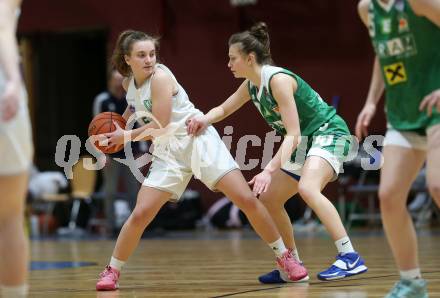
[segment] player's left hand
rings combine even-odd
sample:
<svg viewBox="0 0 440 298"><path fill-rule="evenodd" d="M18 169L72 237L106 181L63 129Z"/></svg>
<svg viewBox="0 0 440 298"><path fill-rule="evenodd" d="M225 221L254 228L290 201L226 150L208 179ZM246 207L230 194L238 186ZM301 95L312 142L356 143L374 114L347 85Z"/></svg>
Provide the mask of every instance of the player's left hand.
<svg viewBox="0 0 440 298"><path fill-rule="evenodd" d="M130 141L128 137L126 138L126 131L120 127L116 121L113 121L114 126L115 124L116 129L112 132L103 134L108 140L107 146L109 147L111 146L124 144Z"/></svg>
<svg viewBox="0 0 440 298"><path fill-rule="evenodd" d="M436 89L438 90L435 90L431 93L424 97L424 98L420 104L419 109L421 111L425 109L426 109L428 116L432 115L433 108L436 108L439 113L440 111L440 89Z"/></svg>
<svg viewBox="0 0 440 298"><path fill-rule="evenodd" d="M271 176L270 172L266 170L263 170L262 172L255 176L254 176L252 180L248 182L249 186L253 184L253 194L256 196L260 195L261 193L266 192L270 185L272 177Z"/></svg>

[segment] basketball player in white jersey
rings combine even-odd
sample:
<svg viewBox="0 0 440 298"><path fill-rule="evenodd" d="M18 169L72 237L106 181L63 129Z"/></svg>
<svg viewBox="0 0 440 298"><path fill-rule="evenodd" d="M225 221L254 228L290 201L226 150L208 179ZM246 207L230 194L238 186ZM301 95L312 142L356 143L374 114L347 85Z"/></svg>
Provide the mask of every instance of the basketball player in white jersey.
<svg viewBox="0 0 440 298"><path fill-rule="evenodd" d="M2 297L25 297L27 293L27 281L28 245L23 226L24 220L24 207L28 176L28 171L33 154L30 124L28 115L26 94L19 69L19 58L15 32L20 2L19 0L0 0L0 282Z"/></svg>
<svg viewBox="0 0 440 298"><path fill-rule="evenodd" d="M96 290L116 290L121 269L136 247L144 230L164 204L170 200L178 200L185 189L193 174L212 190L219 189L243 211L258 234L274 251L279 266L288 276L291 281L300 281L308 275L287 250L274 223L263 205L252 193L236 163L214 128L210 126L198 137L189 136L186 131L186 122L192 117L203 114L190 102L185 91L168 68L156 62L157 40L142 32L136 31L125 31L119 36L113 57L113 64L119 72L126 77L123 84L127 92L128 107L123 116L127 119L133 111L147 115L139 119L144 126L133 130L125 130L118 127L116 131L105 135L108 139L109 145L122 144L131 140L151 139L151 136L145 136L145 131L167 127L159 131L166 131L165 135L158 136L156 131L153 141L154 147L152 164L139 192L135 209L123 227L117 241L110 263L101 274L96 286Z"/></svg>

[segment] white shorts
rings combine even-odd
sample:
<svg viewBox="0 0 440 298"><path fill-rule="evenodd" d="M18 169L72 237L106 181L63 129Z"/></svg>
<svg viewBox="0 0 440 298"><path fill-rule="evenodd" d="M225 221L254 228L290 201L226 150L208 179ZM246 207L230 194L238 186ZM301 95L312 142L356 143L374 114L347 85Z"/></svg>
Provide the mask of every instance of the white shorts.
<svg viewBox="0 0 440 298"><path fill-rule="evenodd" d="M210 190L215 190L215 186L222 177L234 169L239 169L238 165L233 158L215 129L210 125L202 134L196 137L187 136L175 138L170 144L160 145L155 144L152 163L145 179L143 185L161 190L172 194L171 200L178 200L186 188L193 174L198 179L202 181Z"/></svg>
<svg viewBox="0 0 440 298"><path fill-rule="evenodd" d="M14 119L7 122L0 122L0 175L14 175L29 170L32 162L33 154L32 135L27 106L26 107L27 101L23 101Z"/></svg>
<svg viewBox="0 0 440 298"><path fill-rule="evenodd" d="M388 128L385 137L384 142L384 146L390 145L399 146L401 147L427 151L427 137L412 131L402 131L396 130L392 128Z"/></svg>

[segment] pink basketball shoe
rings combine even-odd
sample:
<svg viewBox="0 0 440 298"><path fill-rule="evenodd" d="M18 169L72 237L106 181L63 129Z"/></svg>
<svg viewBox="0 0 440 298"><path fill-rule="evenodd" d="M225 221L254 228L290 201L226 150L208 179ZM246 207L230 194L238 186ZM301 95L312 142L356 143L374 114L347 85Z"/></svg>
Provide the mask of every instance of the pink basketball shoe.
<svg viewBox="0 0 440 298"><path fill-rule="evenodd" d="M306 269L302 264L295 260L290 251L286 251L282 256L277 258L277 263L279 267L283 270L289 280L290 281L294 282L305 281L309 279L307 270Z"/></svg>
<svg viewBox="0 0 440 298"><path fill-rule="evenodd" d="M119 287L118 281L120 274L119 270L116 269L109 266L106 266L104 272L100 273L100 277L96 285L96 290L99 291L113 291L118 289Z"/></svg>

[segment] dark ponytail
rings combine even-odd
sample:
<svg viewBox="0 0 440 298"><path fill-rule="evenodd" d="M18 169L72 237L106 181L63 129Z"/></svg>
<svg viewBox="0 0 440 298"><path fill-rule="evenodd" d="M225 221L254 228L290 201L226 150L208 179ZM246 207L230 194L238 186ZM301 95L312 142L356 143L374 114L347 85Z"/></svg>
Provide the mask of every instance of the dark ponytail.
<svg viewBox="0 0 440 298"><path fill-rule="evenodd" d="M255 36L256 39L260 41L264 48L270 50L270 41L268 31L268 26L263 22L259 22L257 23L251 27L249 31L251 35Z"/></svg>
<svg viewBox="0 0 440 298"><path fill-rule="evenodd" d="M131 75L131 70L130 66L126 63L125 59L125 55L130 55L132 48L133 44L138 41L149 40L153 41L157 53L159 49L159 44L158 39L151 36L145 33L140 31L130 30L126 30L120 34L117 40L115 48L112 55L111 62L115 69L119 71L125 78Z"/></svg>
<svg viewBox="0 0 440 298"><path fill-rule="evenodd" d="M234 34L230 37L229 42L229 46L236 43L240 43L242 53L248 54L254 52L256 56L257 63L262 64L273 64L270 51L270 40L268 32L268 26L263 22L258 22L252 26L249 30L242 32Z"/></svg>

